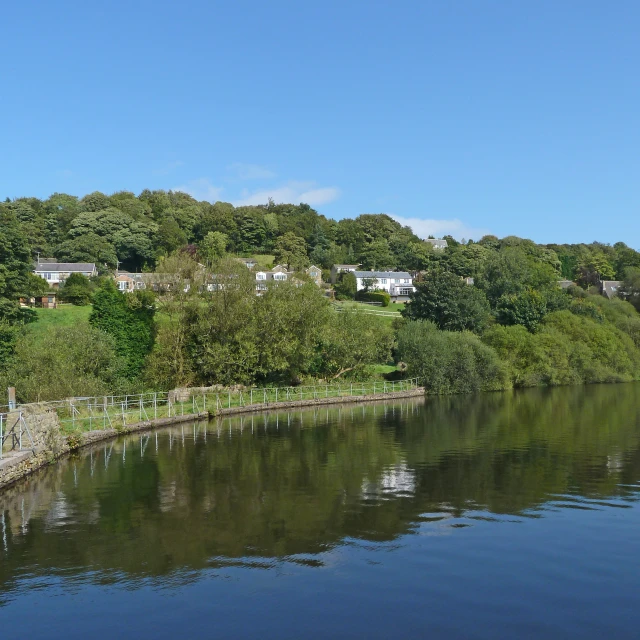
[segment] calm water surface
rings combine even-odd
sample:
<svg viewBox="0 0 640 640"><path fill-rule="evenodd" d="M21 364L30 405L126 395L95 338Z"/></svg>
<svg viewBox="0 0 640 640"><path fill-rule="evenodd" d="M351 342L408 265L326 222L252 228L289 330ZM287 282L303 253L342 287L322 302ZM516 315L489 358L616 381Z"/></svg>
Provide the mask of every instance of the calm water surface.
<svg viewBox="0 0 640 640"><path fill-rule="evenodd" d="M236 418L122 438L48 468L0 495L0 638L421 638L516 638L529 637L638 638L640 632L640 385L619 385L435 399Z"/></svg>

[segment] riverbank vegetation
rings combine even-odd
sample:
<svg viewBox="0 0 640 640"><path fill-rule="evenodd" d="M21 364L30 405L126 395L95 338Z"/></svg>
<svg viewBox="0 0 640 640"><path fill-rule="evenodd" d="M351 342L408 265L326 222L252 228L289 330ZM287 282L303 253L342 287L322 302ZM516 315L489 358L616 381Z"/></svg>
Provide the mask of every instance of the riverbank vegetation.
<svg viewBox="0 0 640 640"><path fill-rule="evenodd" d="M274 204L246 207L200 202L181 192L144 191L138 196L124 191L110 196L96 192L81 198L57 193L46 200L24 198L0 203L0 386L15 385L21 401L87 394L169 388L186 385L291 385L313 380L361 380L392 369L393 375L420 376L430 393L452 393L531 386L640 380L640 254L624 244L539 245L519 238L486 236L477 242L458 242L449 236L447 249L437 250L385 214L369 214L339 221L327 219L306 205ZM408 270L416 273L416 291L408 305L384 307L353 303L337 307L301 273L296 283L275 283L257 297L253 276L235 256L254 256L263 267L279 262L298 272L313 263L326 271L335 263L361 264L363 268ZM36 310L19 306L17 299L42 293L47 284L30 273L36 253L61 260L95 262L102 275L91 282L82 276L71 276L59 292L61 300L73 303L73 320L64 309ZM173 286L157 295L149 291L119 293L109 275L119 263L121 268L168 274ZM618 297L610 300L599 293L601 281L619 279ZM344 277L335 290L339 297L353 298L353 283Z"/></svg>

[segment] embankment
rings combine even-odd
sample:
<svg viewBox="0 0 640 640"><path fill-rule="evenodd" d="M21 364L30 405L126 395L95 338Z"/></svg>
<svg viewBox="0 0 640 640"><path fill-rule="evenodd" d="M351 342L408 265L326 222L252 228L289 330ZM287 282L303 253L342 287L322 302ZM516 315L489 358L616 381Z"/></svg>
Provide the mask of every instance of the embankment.
<svg viewBox="0 0 640 640"><path fill-rule="evenodd" d="M7 415L7 425L12 425L18 420L21 413L28 427L30 436L33 440L33 448L17 451L5 452L0 460L0 490L27 476L42 467L52 463L70 452L95 443L129 433L153 429L189 421L207 420L211 417L247 413L254 413L266 411L347 403L356 403L417 397L424 394L424 389L417 388L406 391L384 393L356 396L347 396L265 403L219 409L211 412L194 413L166 418L159 418L130 424L120 429L105 429L65 435L62 431L58 415L54 408L45 403L20 406L18 410ZM23 438L23 447L32 446L25 432Z"/></svg>

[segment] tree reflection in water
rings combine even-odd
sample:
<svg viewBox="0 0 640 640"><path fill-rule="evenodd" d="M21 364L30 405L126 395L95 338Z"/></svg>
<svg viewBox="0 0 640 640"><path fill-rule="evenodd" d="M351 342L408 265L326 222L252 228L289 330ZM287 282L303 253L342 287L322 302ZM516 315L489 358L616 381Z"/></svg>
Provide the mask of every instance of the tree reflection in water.
<svg viewBox="0 0 640 640"><path fill-rule="evenodd" d="M546 510L568 507L593 508L604 500L623 506L638 498L640 471L640 402L637 385L609 385L424 399L394 404L375 404L231 418L117 439L58 463L6 491L1 497L0 589L4 591L17 576L32 567L42 573L61 573L73 568L103 582L171 576L171 580L191 580L193 570L239 563L266 567L285 558L312 566L323 563L320 553L351 540L392 541L429 521L449 528L464 518L544 517Z"/></svg>

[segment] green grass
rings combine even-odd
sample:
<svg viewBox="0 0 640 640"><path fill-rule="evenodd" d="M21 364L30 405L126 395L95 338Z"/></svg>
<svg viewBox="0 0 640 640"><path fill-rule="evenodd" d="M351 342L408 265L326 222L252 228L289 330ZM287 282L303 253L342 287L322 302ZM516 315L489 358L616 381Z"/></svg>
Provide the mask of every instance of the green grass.
<svg viewBox="0 0 640 640"><path fill-rule="evenodd" d="M397 370L397 368L395 365L385 364L376 364L370 366L369 369L373 374L377 375L382 376L386 374L391 373Z"/></svg>
<svg viewBox="0 0 640 640"><path fill-rule="evenodd" d="M343 302L336 302L335 304L345 309L355 309L366 312L369 315L378 317L387 324L391 325L396 319L401 318L400 309L404 308L404 304L392 304L388 307L381 307L376 305L372 305L360 302L350 301Z"/></svg>
<svg viewBox="0 0 640 640"><path fill-rule="evenodd" d="M258 254L250 257L256 260L258 266L262 268L268 268L274 264L275 256L267 254Z"/></svg>
<svg viewBox="0 0 640 640"><path fill-rule="evenodd" d="M218 410L235 407L243 407L257 404L356 396L411 390L416 387L415 381L409 380L388 381L378 380L353 382L338 381L310 386L271 388L259 388L193 395L183 402L176 402L167 406L167 393L158 393L154 403L154 394L108 397L105 413L103 397L92 400L78 401L72 405L67 402L57 403L56 410L61 421L62 432L67 435L91 430L111 428L120 429L127 425L149 419L186 415L206 411L214 413Z"/></svg>
<svg viewBox="0 0 640 640"><path fill-rule="evenodd" d="M87 323L92 309L91 305L83 306L74 306L70 305L61 305L56 309L39 308L35 309L38 318L37 322L27 325L28 330L34 334L44 333L53 327L67 327L74 326L80 323Z"/></svg>

